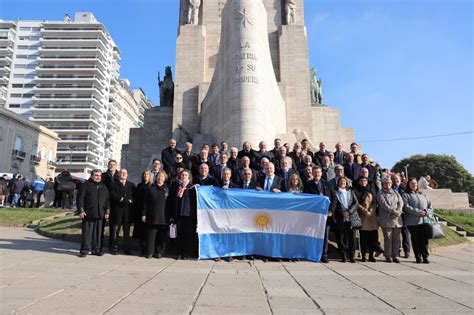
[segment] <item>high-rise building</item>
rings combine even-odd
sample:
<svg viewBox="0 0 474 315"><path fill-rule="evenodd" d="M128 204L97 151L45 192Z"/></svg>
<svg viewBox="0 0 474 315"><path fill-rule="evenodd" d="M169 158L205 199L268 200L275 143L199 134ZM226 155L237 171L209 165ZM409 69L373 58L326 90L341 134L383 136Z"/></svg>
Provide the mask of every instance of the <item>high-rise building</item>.
<svg viewBox="0 0 474 315"><path fill-rule="evenodd" d="M139 104L135 100L131 91L123 92L123 83L119 80L120 64L120 51L103 24L97 21L91 12L77 12L73 19L66 14L63 21L24 21L20 20L15 22L1 21L0 26L0 92L2 84L8 88L4 107L21 115L56 132L60 139L57 149L57 172L67 169L76 176L87 177L92 169L105 169L108 159L120 160L120 148L128 139L128 128L139 126ZM1 73L6 73L5 79ZM127 136L120 136L125 132Z"/></svg>

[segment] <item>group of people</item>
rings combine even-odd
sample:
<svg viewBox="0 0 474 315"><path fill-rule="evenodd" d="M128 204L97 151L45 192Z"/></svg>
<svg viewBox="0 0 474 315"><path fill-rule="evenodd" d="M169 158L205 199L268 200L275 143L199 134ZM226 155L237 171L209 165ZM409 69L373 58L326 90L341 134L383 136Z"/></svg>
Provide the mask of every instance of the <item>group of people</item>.
<svg viewBox="0 0 474 315"><path fill-rule="evenodd" d="M112 255L120 252L118 236L122 229L124 237L123 248L125 254L132 254L130 224L134 224L134 237L140 239L143 256L160 258L173 246L179 259L197 257L198 239L196 231L197 222L195 186L213 185L225 189L246 189L265 190L277 193L305 193L327 196L331 202L328 214L321 262L328 262L328 240L331 229L335 234L338 248L342 262L355 262L356 236L358 230L360 235L360 252L363 261L375 262L377 253L383 252L386 261L398 263L402 247L406 259L410 256L410 238L417 263L429 263L428 240L422 225L432 212L430 200L419 191L417 179L408 180L370 163L368 154L359 154L358 144L352 143L350 152L345 152L341 143L336 144L335 151L330 152L322 142L317 152L310 152L308 140L295 143L291 152L279 139L275 139L273 150L267 150L267 145L263 140L259 144L259 150L252 149L250 142L245 142L240 150L228 147L227 143L204 145L196 156L193 152L192 143L186 143L184 151L180 152L176 147L176 140L170 138L168 147L161 152L161 160L154 159L151 170L144 170L138 186L129 181L127 169L117 170L117 161L109 161L107 171L94 170L89 180L80 187L77 198L77 206L82 220L82 239L80 256L85 257L90 253L102 256L105 222L109 220L109 245ZM378 227L382 228L384 249L379 244Z"/></svg>
<svg viewBox="0 0 474 315"><path fill-rule="evenodd" d="M38 208L41 206L45 208L53 208L72 209L74 198L74 193L77 189L77 187L81 181L72 177L69 171L65 170L58 175L54 179L50 177L45 179L40 176L36 176L34 180L30 181L21 174L13 174L12 178L8 178L7 174L3 174L0 180L0 206L9 205L13 208L22 207Z"/></svg>

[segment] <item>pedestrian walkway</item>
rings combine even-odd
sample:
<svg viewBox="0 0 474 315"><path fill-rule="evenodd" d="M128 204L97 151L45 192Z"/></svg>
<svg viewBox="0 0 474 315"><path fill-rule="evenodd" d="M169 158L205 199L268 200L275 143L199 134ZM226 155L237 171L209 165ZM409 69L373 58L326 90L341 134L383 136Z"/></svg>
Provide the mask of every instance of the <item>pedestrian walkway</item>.
<svg viewBox="0 0 474 315"><path fill-rule="evenodd" d="M412 259L402 259L402 264L372 263L341 263L336 261L326 264L303 262L293 263L289 262L235 261L231 263L207 261L178 261L171 259L147 259L140 257L119 255L89 256L85 259L77 258L79 244L45 238L26 228L12 228L0 227L0 302L2 314L64 314L68 313L95 314L149 314L153 313L194 314L351 314L474 314L474 245L451 251L446 251L430 256L431 264L415 264Z"/></svg>

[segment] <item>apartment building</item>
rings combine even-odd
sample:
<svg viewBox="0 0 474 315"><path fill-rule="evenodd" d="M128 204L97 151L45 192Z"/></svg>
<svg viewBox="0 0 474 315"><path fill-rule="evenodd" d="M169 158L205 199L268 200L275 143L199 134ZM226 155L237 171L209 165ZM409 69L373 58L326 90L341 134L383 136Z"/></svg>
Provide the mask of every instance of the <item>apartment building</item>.
<svg viewBox="0 0 474 315"><path fill-rule="evenodd" d="M129 93L130 97L123 93L119 78L120 66L120 51L103 24L97 21L91 12L77 12L73 19L66 14L63 21L22 21L10 22L2 21L0 25L0 74L7 71L1 66L9 61L7 57L2 62L3 50L13 53L9 69L9 78L5 84L7 91L4 107L56 132L60 139L57 149L57 172L67 169L77 176L87 178L92 169L105 169L109 158L120 160L120 150L124 140L128 141L128 129L137 125L139 119L124 119L133 112L137 112L137 118L140 106ZM6 45L14 38L12 51ZM126 130L127 136L122 137Z"/></svg>
<svg viewBox="0 0 474 315"><path fill-rule="evenodd" d="M11 70L12 65L14 48L16 33L16 24L11 22L4 22L0 20L0 108L5 107L6 102L7 98L7 92Z"/></svg>

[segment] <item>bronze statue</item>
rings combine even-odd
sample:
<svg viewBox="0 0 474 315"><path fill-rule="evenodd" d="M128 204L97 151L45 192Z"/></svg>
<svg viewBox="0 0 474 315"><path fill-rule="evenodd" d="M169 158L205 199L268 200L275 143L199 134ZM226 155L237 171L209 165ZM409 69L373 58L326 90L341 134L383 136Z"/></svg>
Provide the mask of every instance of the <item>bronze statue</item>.
<svg viewBox="0 0 474 315"><path fill-rule="evenodd" d="M166 66L165 69L165 75L162 81L160 77L160 72L158 72L158 80L160 99L160 106L163 107L171 107L173 106L174 94L174 83L172 77L172 71L170 66Z"/></svg>

